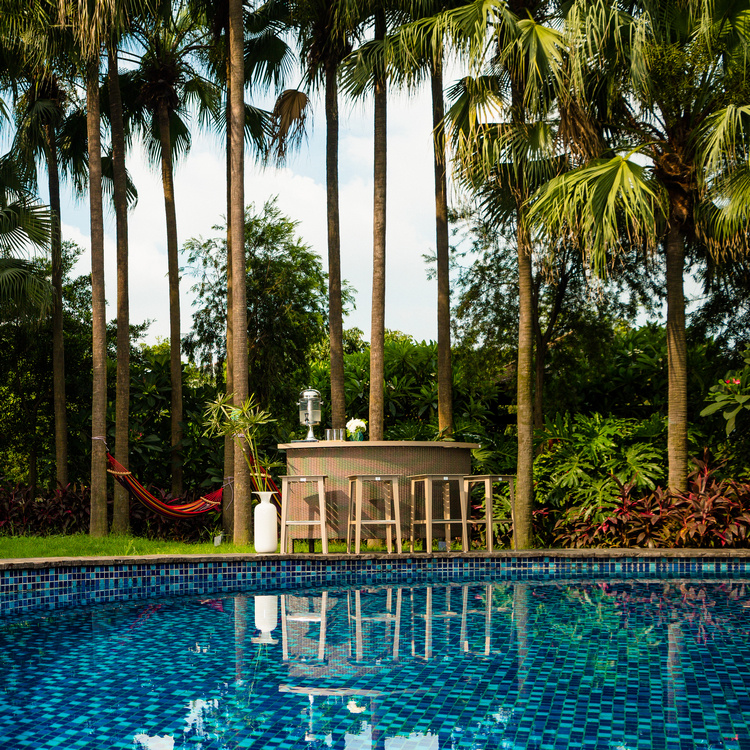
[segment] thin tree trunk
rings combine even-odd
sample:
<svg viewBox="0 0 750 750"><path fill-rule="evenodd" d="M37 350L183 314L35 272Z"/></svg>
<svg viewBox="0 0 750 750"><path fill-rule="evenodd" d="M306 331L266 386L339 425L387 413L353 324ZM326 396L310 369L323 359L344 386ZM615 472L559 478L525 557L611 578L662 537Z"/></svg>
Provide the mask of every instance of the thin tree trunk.
<svg viewBox="0 0 750 750"><path fill-rule="evenodd" d="M532 542L533 466L533 399L532 390L533 380L532 365L534 341L533 326L533 285L530 238L523 224L520 220L517 234L517 242L519 285L519 328L517 374L517 428L518 438L515 521L515 538L517 549L529 548Z"/></svg>
<svg viewBox="0 0 750 750"><path fill-rule="evenodd" d="M171 460L171 490L174 497L183 493L183 472L182 449L183 425L182 367L181 358L178 242L170 132L170 117L165 101L160 101L158 110L159 132L161 151L161 165L166 221L168 267L170 323L170 362L171 408L170 452Z"/></svg>
<svg viewBox="0 0 750 750"><path fill-rule="evenodd" d="M107 395L106 372L106 321L104 279L104 239L102 191L98 58L89 65L87 72L87 142L88 146L90 222L92 266L92 346L93 372L92 409L91 496L90 535L98 537L107 535L106 460L106 417Z"/></svg>
<svg viewBox="0 0 750 750"><path fill-rule="evenodd" d="M112 155L117 244L117 348L115 450L118 461L127 468L129 464L130 354L128 240L127 199L127 178L125 164L125 141L116 47L108 45L108 78L110 94L110 116L112 140ZM129 494L119 483L115 483L112 527L113 533L124 534L129 533Z"/></svg>
<svg viewBox="0 0 750 750"><path fill-rule="evenodd" d="M373 269L370 356L369 437L373 441L383 440L384 424L384 344L385 322L386 246L386 199L387 177L387 87L385 74L381 70L376 77L374 89L374 200L373 223ZM386 30L385 13L382 9L375 13L375 39L384 39Z"/></svg>
<svg viewBox="0 0 750 750"><path fill-rule="evenodd" d="M64 354L63 306L62 283L62 244L60 220L60 199L59 172L56 136L56 130L52 124L47 124L45 129L48 149L47 157L48 179L52 220L50 241L51 249L52 283L54 294L52 317L52 358L55 437L55 451L56 481L62 488L68 484L68 452Z"/></svg>
<svg viewBox="0 0 750 750"><path fill-rule="evenodd" d="M227 291L226 369L225 393L233 393L233 331L232 258L231 205L231 133L227 128L226 149L227 201L227 233L226 256ZM225 486L223 498L222 515L224 532L229 538L233 538L234 520L233 496L234 458L235 445L231 435L226 435L224 441L224 478ZM231 113L228 96L227 101L227 122L230 121ZM227 80L230 81L230 71L228 66L227 71ZM232 482L230 487L227 482Z"/></svg>
<svg viewBox="0 0 750 750"><path fill-rule="evenodd" d="M230 172L231 198L229 216L231 224L232 274L233 280L245 279L244 224L244 70L242 0L229 0L230 110ZM232 293L233 341L234 345L233 380L234 404L239 407L248 397L249 389L248 382L247 313L245 284L234 283ZM250 477L241 446L235 448L234 469L234 544L247 544L250 537Z"/></svg>
<svg viewBox="0 0 750 750"><path fill-rule="evenodd" d="M327 206L329 295L330 364L331 370L331 415L333 428L344 428L346 419L345 414L344 367L343 358L343 319L341 285L340 236L338 166L338 140L339 134L337 88L337 65L335 61L327 61L325 69L326 154Z"/></svg>
<svg viewBox="0 0 750 750"><path fill-rule="evenodd" d="M685 322L685 307L683 285L684 259L685 255L683 238L678 227L672 226L668 232L666 246L667 323L666 330L668 365L668 483L670 492L675 493L684 492L687 487L687 352Z"/></svg>
<svg viewBox="0 0 750 750"><path fill-rule="evenodd" d="M543 425L543 404L544 370L545 360L547 348L540 329L538 321L538 310L535 314L537 321L534 334L535 342L534 371L533 405L533 419L532 423L535 428L541 428Z"/></svg>
<svg viewBox="0 0 750 750"><path fill-rule="evenodd" d="M438 60L433 65L431 71L435 188L436 224L437 305L437 334L438 342L437 357L438 413L439 431L443 437L451 437L453 431L450 311L449 250L446 159L443 122L444 116L443 80L442 61Z"/></svg>

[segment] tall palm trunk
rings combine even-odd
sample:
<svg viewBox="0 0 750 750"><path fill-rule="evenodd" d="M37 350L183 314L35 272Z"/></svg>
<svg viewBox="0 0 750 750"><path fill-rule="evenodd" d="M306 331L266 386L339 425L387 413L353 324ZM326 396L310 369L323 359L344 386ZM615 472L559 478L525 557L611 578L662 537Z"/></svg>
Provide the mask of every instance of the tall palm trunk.
<svg viewBox="0 0 750 750"><path fill-rule="evenodd" d="M229 215L231 229L232 277L235 281L245 278L244 225L244 70L242 0L229 0L229 54L231 75L229 80L230 118L229 126L230 148L230 174L231 196ZM248 383L247 312L245 284L234 282L232 292L233 339L234 344L233 381L234 404L239 407L248 397L249 390ZM249 541L250 529L250 491L249 472L240 445L235 448L234 469L234 544L245 544Z"/></svg>
<svg viewBox="0 0 750 750"><path fill-rule="evenodd" d="M438 344L437 357L438 413L439 430L444 437L451 437L453 429L450 315L449 246L448 221L446 157L444 131L443 65L441 59L436 59L431 67L435 192L436 218L437 306L437 330Z"/></svg>
<svg viewBox="0 0 750 750"><path fill-rule="evenodd" d="M166 222L169 290L171 415L170 443L171 473L171 489L173 496L181 496L183 489L183 465L182 461L183 411L180 324L179 269L177 226L173 177L169 112L165 100L160 100L158 108L159 135L161 150L161 166Z"/></svg>
<svg viewBox="0 0 750 750"><path fill-rule="evenodd" d="M64 353L63 307L62 282L62 242L60 220L60 193L58 157L55 128L51 123L46 125L48 183L52 221L50 241L51 249L52 283L54 297L52 315L52 345L53 401L54 408L56 480L61 487L68 485L68 453Z"/></svg>
<svg viewBox="0 0 750 750"><path fill-rule="evenodd" d="M112 142L112 157L117 243L117 348L115 452L118 459L127 469L129 462L130 354L128 238L128 232L125 154L125 141L116 45L108 45L108 78L110 93L110 115ZM115 482L112 528L114 533L125 534L129 532L129 497L127 491Z"/></svg>
<svg viewBox="0 0 750 750"><path fill-rule="evenodd" d="M104 227L103 222L100 123L98 59L88 65L87 74L87 139L89 170L89 188L92 276L92 349L93 371L92 406L92 446L90 535L95 536L105 536L107 532L106 471L106 413L107 397L106 374L106 327L104 281Z"/></svg>
<svg viewBox="0 0 750 750"><path fill-rule="evenodd" d="M534 344L533 307L533 282L530 238L521 220L520 205L518 209L519 223L517 238L519 300L519 324L517 370L517 472L514 517L514 533L517 550L531 547L531 526L533 495L533 415L534 407L532 391L533 387L533 369L532 365Z"/></svg>
<svg viewBox="0 0 750 750"><path fill-rule="evenodd" d="M231 132L227 129L226 145L227 207L227 234L226 257L227 289L226 371L225 393L233 393L233 316L232 238L231 225ZM229 538L233 538L234 520L233 495L234 485L227 489L226 484L234 475L234 442L231 435L226 435L224 441L224 474L225 486L222 509L223 531ZM226 113L228 123L231 117L230 102L228 96ZM227 66L227 81L231 80L229 66Z"/></svg>
<svg viewBox="0 0 750 750"><path fill-rule="evenodd" d="M345 413L344 369L343 356L343 319L341 285L340 234L338 167L338 145L339 133L337 83L337 62L328 60L325 67L326 156L327 208L329 295L330 363L331 371L331 404L332 428L344 428L346 419Z"/></svg>
<svg viewBox="0 0 750 750"><path fill-rule="evenodd" d="M385 315L386 234L387 141L387 87L384 72L380 71L376 75L374 90L374 195L373 228L373 267L370 362L369 440L382 440L384 427L384 349ZM375 18L375 39L384 39L386 30L385 13L378 9Z"/></svg>
<svg viewBox="0 0 750 750"><path fill-rule="evenodd" d="M685 492L687 486L687 352L685 322L685 307L683 285L683 278L685 251L683 238L678 227L673 223L668 232L666 242L667 323L666 332L668 363L668 486L671 493Z"/></svg>

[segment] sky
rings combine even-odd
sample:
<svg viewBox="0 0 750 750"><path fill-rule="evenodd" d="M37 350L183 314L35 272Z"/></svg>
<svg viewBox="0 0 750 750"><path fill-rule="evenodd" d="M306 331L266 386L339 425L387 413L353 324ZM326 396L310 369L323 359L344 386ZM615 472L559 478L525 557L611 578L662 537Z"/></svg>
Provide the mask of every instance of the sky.
<svg viewBox="0 0 750 750"><path fill-rule="evenodd" d="M435 237L430 98L427 90L412 95L396 94L389 99L388 140L386 327L408 333L418 340L436 340L436 282L427 279L428 268L422 256L434 254ZM356 309L346 317L344 326L361 328L367 341L370 337L373 187L372 180L372 100L356 105L341 102L339 155L342 275L356 291ZM132 323L153 320L145 340L150 344L169 336L166 236L163 196L159 170L149 165L140 148L129 154L127 166L139 194L137 206L129 213L130 311ZM298 236L320 256L327 270L325 158L325 122L321 97L314 99L309 138L282 168L261 168L247 155L245 170L245 203L259 207L276 195L281 212L298 222ZM226 212L224 146L213 134L196 134L190 154L176 166L175 183L179 246L190 238L214 236L212 226L222 223ZM61 210L63 239L72 240L85 249L74 270L74 275L90 274L88 197L76 200L67 192ZM115 317L116 292L114 212L105 210L105 245L106 291L109 320ZM193 296L189 290L194 281L186 272L181 279L181 326L183 336L192 326Z"/></svg>

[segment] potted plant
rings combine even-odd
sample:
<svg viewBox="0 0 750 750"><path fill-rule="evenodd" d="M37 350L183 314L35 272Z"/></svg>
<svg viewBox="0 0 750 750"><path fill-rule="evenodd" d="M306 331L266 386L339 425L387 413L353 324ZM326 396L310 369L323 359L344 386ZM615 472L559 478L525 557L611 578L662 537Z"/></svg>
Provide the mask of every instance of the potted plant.
<svg viewBox="0 0 750 750"><path fill-rule="evenodd" d="M230 435L241 450L249 469L251 481L260 500L254 511L254 545L257 552L275 552L277 548L277 527L276 510L270 501L274 491L268 470L273 466L260 457L257 447L257 434L260 427L274 421L269 412L260 409L252 396L239 407L232 405L232 394L220 394L215 401L206 405L204 427L206 436Z"/></svg>

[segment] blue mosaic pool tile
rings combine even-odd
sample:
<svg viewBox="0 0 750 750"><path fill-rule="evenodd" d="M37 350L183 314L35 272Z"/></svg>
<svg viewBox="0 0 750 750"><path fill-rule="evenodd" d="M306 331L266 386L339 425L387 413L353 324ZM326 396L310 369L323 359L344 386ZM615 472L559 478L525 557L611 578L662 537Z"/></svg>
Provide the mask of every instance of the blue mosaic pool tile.
<svg viewBox="0 0 750 750"><path fill-rule="evenodd" d="M634 578L750 576L750 559L702 558L614 558L533 556L503 557L451 557L441 558L417 556L397 559L347 558L333 562L329 559L302 558L156 563L140 564L63 566L40 569L0 570L0 615L97 602L124 601L152 596L237 591L243 588L271 588L319 585L332 582L349 584L460 579L489 580L559 580L597 577Z"/></svg>

